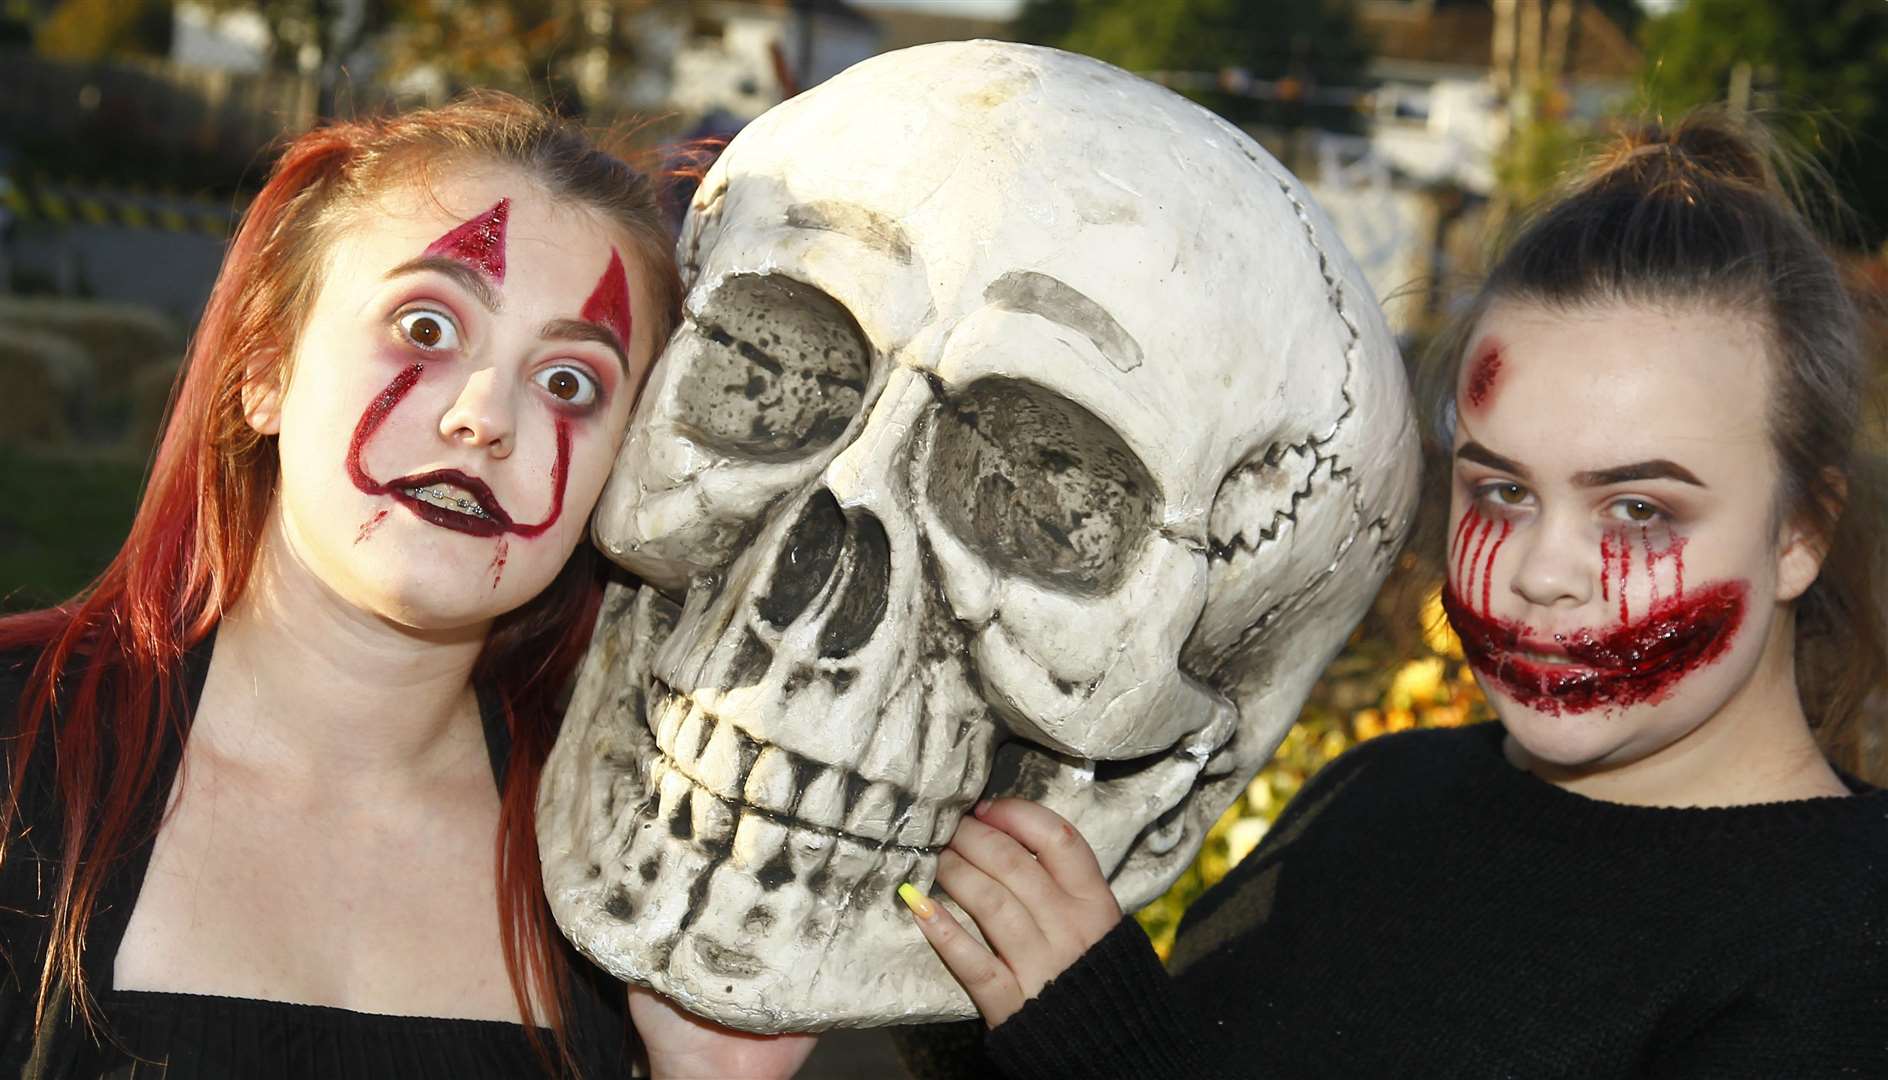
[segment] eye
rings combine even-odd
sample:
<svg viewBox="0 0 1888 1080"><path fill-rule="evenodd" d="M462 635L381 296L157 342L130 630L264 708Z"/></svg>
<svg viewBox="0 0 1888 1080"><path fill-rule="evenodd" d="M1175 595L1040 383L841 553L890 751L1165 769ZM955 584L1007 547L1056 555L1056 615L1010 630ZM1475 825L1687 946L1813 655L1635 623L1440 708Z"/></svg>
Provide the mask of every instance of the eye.
<svg viewBox="0 0 1888 1080"><path fill-rule="evenodd" d="M869 377L871 351L860 328L843 306L820 290L781 276L732 275L710 296L692 331L679 336L666 363L681 370L676 398L680 406L679 418L702 442L749 460L788 461L800 459L833 446L859 415Z"/></svg>
<svg viewBox="0 0 1888 1080"><path fill-rule="evenodd" d="M419 308L402 313L396 320L396 325L402 337L412 344L429 351L445 351L455 349L459 346L459 334L450 316L431 309Z"/></svg>
<svg viewBox="0 0 1888 1080"><path fill-rule="evenodd" d="M1512 508L1526 506L1532 493L1524 486L1512 481L1494 481L1479 486L1475 492L1476 500L1504 508Z"/></svg>
<svg viewBox="0 0 1888 1080"><path fill-rule="evenodd" d="M559 364L539 371L533 378L536 383L561 402L575 406L586 406L594 404L600 398L600 388L595 378L588 372L576 366Z"/></svg>
<svg viewBox="0 0 1888 1080"><path fill-rule="evenodd" d="M1119 588L1140 547L1155 530L1159 488L1147 468L1113 427L1077 403L1021 380L990 376L953 395L936 414L937 432L931 453L930 497L945 526L991 566L1086 595L1101 595Z"/></svg>
<svg viewBox="0 0 1888 1080"><path fill-rule="evenodd" d="M1663 510L1654 504L1642 499L1628 498L1619 500L1612 504L1611 509L1616 517L1636 524L1650 524L1661 520L1667 516Z"/></svg>

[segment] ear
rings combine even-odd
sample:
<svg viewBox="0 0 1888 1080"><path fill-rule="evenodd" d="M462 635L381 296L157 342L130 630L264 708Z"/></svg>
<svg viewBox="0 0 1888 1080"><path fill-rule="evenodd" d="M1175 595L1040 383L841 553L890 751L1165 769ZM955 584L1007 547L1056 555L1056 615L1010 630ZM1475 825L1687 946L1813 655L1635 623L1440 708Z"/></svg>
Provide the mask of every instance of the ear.
<svg viewBox="0 0 1888 1080"><path fill-rule="evenodd" d="M1799 512L1790 516L1781 527L1777 548L1776 601L1789 603L1801 596L1816 579L1827 552L1829 539L1807 519L1807 515ZM1819 496L1828 521L1838 520L1847 501L1848 488L1847 479L1838 469L1826 469L1823 476L1823 489Z"/></svg>
<svg viewBox="0 0 1888 1080"><path fill-rule="evenodd" d="M259 354L245 365L243 381L240 392L244 418L250 427L260 435L273 436L278 434L281 426L280 407L283 395L286 371L278 351L271 349Z"/></svg>

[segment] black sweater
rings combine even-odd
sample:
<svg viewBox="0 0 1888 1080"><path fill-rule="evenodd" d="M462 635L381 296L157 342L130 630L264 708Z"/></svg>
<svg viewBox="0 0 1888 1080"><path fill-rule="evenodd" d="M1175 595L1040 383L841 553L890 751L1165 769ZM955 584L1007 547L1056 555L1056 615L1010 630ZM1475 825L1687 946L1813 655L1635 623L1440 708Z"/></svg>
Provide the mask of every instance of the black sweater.
<svg viewBox="0 0 1888 1080"><path fill-rule="evenodd" d="M1856 783L1857 796L1721 809L1656 809L1603 803L1566 792L1511 766L1500 753L1501 727L1494 725L1401 734L1365 743L1325 769L1295 798L1258 849L1186 913L1168 974L1129 919L985 1040L984 1049L1008 1077L1515 1077L1888 1077L1888 794Z"/></svg>

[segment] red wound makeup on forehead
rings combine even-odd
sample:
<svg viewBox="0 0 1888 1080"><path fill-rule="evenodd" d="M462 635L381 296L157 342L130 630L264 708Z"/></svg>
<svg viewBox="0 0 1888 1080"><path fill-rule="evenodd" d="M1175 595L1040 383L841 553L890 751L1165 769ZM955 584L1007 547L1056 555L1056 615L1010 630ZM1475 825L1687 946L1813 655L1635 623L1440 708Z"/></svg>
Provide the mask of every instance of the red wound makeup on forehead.
<svg viewBox="0 0 1888 1080"><path fill-rule="evenodd" d="M1443 607L1473 669L1522 706L1555 715L1662 701L1679 680L1719 659L1729 648L1746 614L1748 585L1735 580L1708 584L1690 598L1673 597L1654 605L1641 621L1603 631L1584 630L1546 640L1523 625L1473 611L1451 584L1443 592ZM1542 663L1533 654L1563 652L1569 663Z"/></svg>
<svg viewBox="0 0 1888 1080"><path fill-rule="evenodd" d="M580 312L580 316L583 320L601 325L615 332L625 353L630 349L633 320L624 267L616 251L612 249L611 260Z"/></svg>
<svg viewBox="0 0 1888 1080"><path fill-rule="evenodd" d="M1502 358L1503 349L1499 341L1493 338L1485 338L1478 346L1468 366L1468 378L1464 391L1464 397L1469 410L1478 412L1483 410L1492 399L1497 379L1503 365Z"/></svg>
<svg viewBox="0 0 1888 1080"><path fill-rule="evenodd" d="M426 256L442 256L466 263L490 277L494 283L502 284L505 276L505 242L510 198L503 198L488 211L461 224L432 243L425 251Z"/></svg>

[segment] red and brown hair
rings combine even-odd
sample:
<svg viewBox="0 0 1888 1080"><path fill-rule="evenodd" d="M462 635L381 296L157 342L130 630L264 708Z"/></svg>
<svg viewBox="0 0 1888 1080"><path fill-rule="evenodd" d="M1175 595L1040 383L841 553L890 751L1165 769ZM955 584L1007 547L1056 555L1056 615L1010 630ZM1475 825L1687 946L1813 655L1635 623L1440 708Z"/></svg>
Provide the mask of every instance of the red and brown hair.
<svg viewBox="0 0 1888 1080"><path fill-rule="evenodd" d="M164 745L180 745L190 724L181 696L184 655L208 637L248 583L276 486L278 467L273 438L257 434L245 419L244 386L281 385L306 313L320 289L323 259L336 230L371 212L373 196L404 185L424 185L433 167L482 161L523 171L555 198L586 206L620 231L655 294L654 342L663 343L679 317L681 290L654 182L569 122L509 95L481 94L435 109L323 126L288 142L237 230L186 358L138 510L121 551L96 581L65 605L0 620L0 651L32 650L39 654L22 694L7 797L0 805L0 836L12 838L19 825L19 795L37 746L57 748L50 766L65 839L57 860L47 952L39 979L37 1023L65 997L88 1023L96 1023L81 968L85 934L113 861L138 841L137 809L151 792ZM474 677L497 693L512 737L495 851L499 913L508 972L528 1031L542 1021L562 1036L569 971L542 892L533 822L537 780L555 734L558 698L586 646L601 594L601 560L583 543L550 586L526 605L497 619L477 662ZM7 842L0 859L23 857Z"/></svg>

